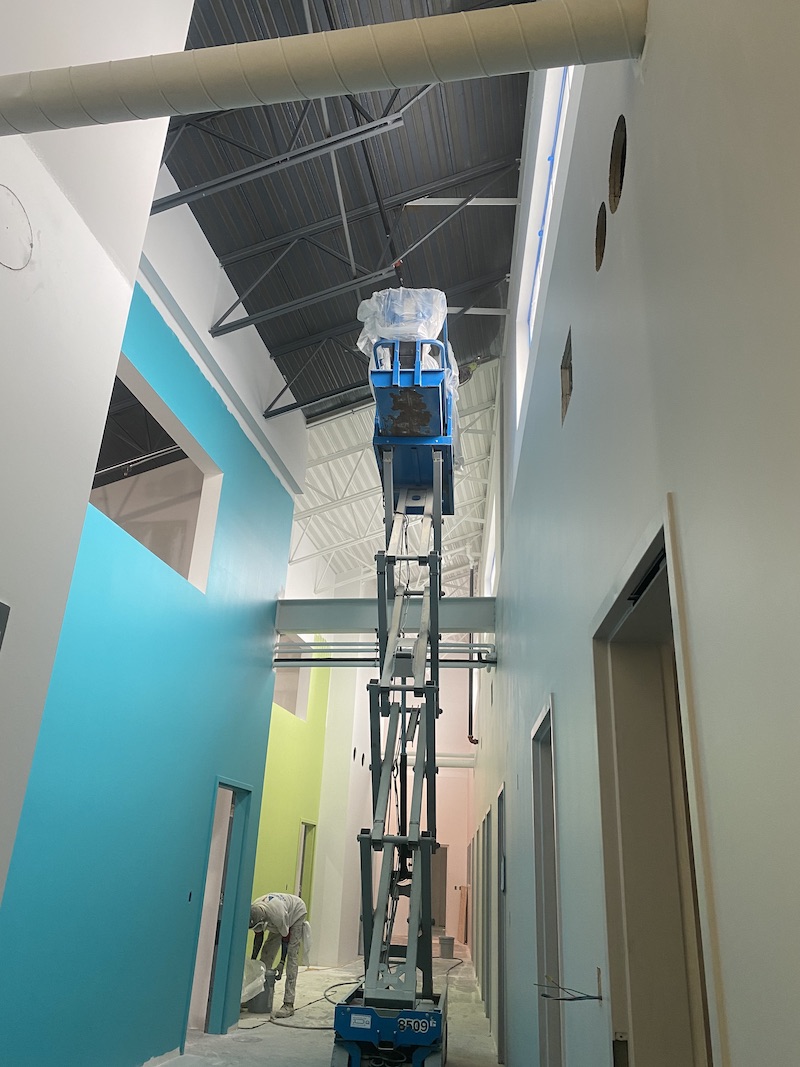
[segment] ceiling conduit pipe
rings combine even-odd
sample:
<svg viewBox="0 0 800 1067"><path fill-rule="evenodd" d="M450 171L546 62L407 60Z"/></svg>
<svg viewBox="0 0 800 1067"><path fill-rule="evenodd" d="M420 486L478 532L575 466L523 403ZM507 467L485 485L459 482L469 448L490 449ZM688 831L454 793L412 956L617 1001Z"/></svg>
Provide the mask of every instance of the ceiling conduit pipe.
<svg viewBox="0 0 800 1067"><path fill-rule="evenodd" d="M647 0L540 0L530 3L167 54L0 76L0 136L159 117L191 115L216 111L525 72L538 69L637 58L644 46Z"/></svg>

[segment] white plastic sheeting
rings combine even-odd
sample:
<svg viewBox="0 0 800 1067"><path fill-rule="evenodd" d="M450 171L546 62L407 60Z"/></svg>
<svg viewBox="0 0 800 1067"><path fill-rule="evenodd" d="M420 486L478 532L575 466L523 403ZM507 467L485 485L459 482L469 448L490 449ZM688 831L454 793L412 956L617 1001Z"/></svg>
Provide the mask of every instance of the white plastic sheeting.
<svg viewBox="0 0 800 1067"><path fill-rule="evenodd" d="M357 346L372 359L374 343L380 339L414 342L437 339L442 330L447 314L447 296L439 289L425 288L416 289L401 287L377 291L359 305L357 316L364 324ZM452 395L454 406L458 399L459 371L452 347L447 343L446 391ZM421 354L422 370L439 369L441 365L439 351L423 344ZM391 352L388 348L378 352L382 369L391 369Z"/></svg>

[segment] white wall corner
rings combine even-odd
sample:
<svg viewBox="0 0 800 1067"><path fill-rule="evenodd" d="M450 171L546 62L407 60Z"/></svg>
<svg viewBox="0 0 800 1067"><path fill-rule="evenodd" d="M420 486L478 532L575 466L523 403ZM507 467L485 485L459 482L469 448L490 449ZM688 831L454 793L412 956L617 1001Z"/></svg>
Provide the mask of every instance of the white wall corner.
<svg viewBox="0 0 800 1067"><path fill-rule="evenodd" d="M308 434L303 413L299 410L265 421L262 413L286 383L254 326L213 338L208 329L238 297L188 206L184 205L151 217L140 265L139 282L264 459L288 491L295 495L303 492L308 444ZM157 197L174 191L177 187L171 175L162 167L156 190ZM294 398L287 391L285 398L290 404ZM242 314L237 308L231 319Z"/></svg>

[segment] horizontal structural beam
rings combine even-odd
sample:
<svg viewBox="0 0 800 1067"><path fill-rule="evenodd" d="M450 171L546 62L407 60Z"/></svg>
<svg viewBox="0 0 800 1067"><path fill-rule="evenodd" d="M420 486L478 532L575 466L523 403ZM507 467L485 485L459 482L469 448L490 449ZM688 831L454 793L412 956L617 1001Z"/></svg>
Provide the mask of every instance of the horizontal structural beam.
<svg viewBox="0 0 800 1067"><path fill-rule="evenodd" d="M272 358L277 360L281 357L312 346L326 339L341 336L348 333L359 333L363 327L363 323L356 320L348 323L337 324L315 334L297 337L290 341L269 350ZM484 276L446 289L448 297L453 298L464 296L472 292L478 292L500 284L508 279L507 271ZM453 309L449 308L447 313L452 313Z"/></svg>
<svg viewBox="0 0 800 1067"><path fill-rule="evenodd" d="M321 98L527 72L533 70L640 57L644 46L647 0L540 0L536 3L513 5L152 56L2 76L0 80L0 136L152 118L205 113L292 101Z"/></svg>
<svg viewBox="0 0 800 1067"><path fill-rule="evenodd" d="M406 207L431 207L456 206L462 201L456 197L423 197L406 202ZM505 206L519 206L519 199L510 197L478 197L470 202L469 207Z"/></svg>
<svg viewBox="0 0 800 1067"><path fill-rule="evenodd" d="M383 206L388 209L405 206L409 196L420 197L428 193L448 189L508 169L513 160L508 158L491 162L451 174L401 193L383 197ZM313 236L339 228L342 224L341 214L337 214L308 224L286 233L253 244L220 257L220 265L226 266L279 249L297 239ZM379 213L379 205L373 202L347 212L348 225L360 221Z"/></svg>
<svg viewBox="0 0 800 1067"><path fill-rule="evenodd" d="M154 201L151 210L152 215L186 204L270 175L348 146L396 129L402 124L402 118L392 117L337 134L318 142L303 146L275 157L207 181L187 189L174 192Z"/></svg>
<svg viewBox="0 0 800 1067"><path fill-rule="evenodd" d="M334 598L330 599L278 600L276 628L279 633L319 633L323 634L344 633L369 633L375 630L377 616L377 598ZM445 597L439 603L439 631L443 633L495 633L495 597ZM421 613L421 597L409 598L404 628L409 631L418 631Z"/></svg>

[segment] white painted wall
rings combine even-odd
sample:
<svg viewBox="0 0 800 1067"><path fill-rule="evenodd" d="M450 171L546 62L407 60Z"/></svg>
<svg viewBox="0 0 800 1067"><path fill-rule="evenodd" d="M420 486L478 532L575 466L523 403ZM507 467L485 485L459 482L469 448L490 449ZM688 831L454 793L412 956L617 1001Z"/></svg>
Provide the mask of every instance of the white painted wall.
<svg viewBox="0 0 800 1067"><path fill-rule="evenodd" d="M265 421L262 412L286 384L254 325L213 339L208 330L237 299L237 295L188 206L184 205L152 216L147 230L140 281L166 321L170 324L205 375L213 383L242 428L290 492L300 492L304 483L307 451L307 432L304 416L300 410ZM155 194L160 197L176 190L176 183L165 167L161 169ZM293 402L291 391L286 392L277 406ZM233 321L244 313L240 306L229 318Z"/></svg>
<svg viewBox="0 0 800 1067"><path fill-rule="evenodd" d="M494 804L500 781L507 782L509 955L509 1067L527 1067L536 1039L535 993L528 980L535 955L529 737L531 726L548 693L553 692L564 983L591 992L606 954L591 634L651 532L663 521L668 491L674 493L677 546L682 567L687 680L685 710L693 741L697 832L707 962L718 989L712 1008L716 1064L749 1067L768 1053L771 1064L794 1064L800 1042L800 1019L789 1007L800 993L795 933L800 861L791 814L800 808L796 659L800 578L796 557L800 520L797 492L800 302L795 295L800 226L796 185L800 161L795 112L800 76L794 57L800 13L789 3L758 10L738 0L651 0L645 63L608 65L587 71L505 543L500 590L500 657L493 715L483 708L475 803L476 817ZM611 1065L609 1005L583 1002L564 1009L566 1065ZM611 134L621 111L629 121L627 169L620 208L609 220L605 263L594 271L594 234L597 209L606 196ZM568 328L573 329L574 391L566 422L561 426L559 368ZM758 993L765 978L774 995Z"/></svg>
<svg viewBox="0 0 800 1067"><path fill-rule="evenodd" d="M358 956L361 891L360 856L357 836L362 827L371 825L371 793L369 767L369 704L366 686L372 672L363 669L338 668L331 670L319 819L316 842L313 901L314 933L313 962L322 965L345 964Z"/></svg>
<svg viewBox="0 0 800 1067"><path fill-rule="evenodd" d="M0 316L3 322L3 347L0 363L0 484L3 520L0 530L0 598L13 609L0 658L0 893L4 885L107 410L166 125L160 120L0 141L0 182L15 192L27 211L34 237L33 257L26 269L14 272L0 265ZM149 0L137 5L91 0L54 5L32 0L6 19L0 39L1 73L182 48L191 9L190 0L178 0L168 5Z"/></svg>

